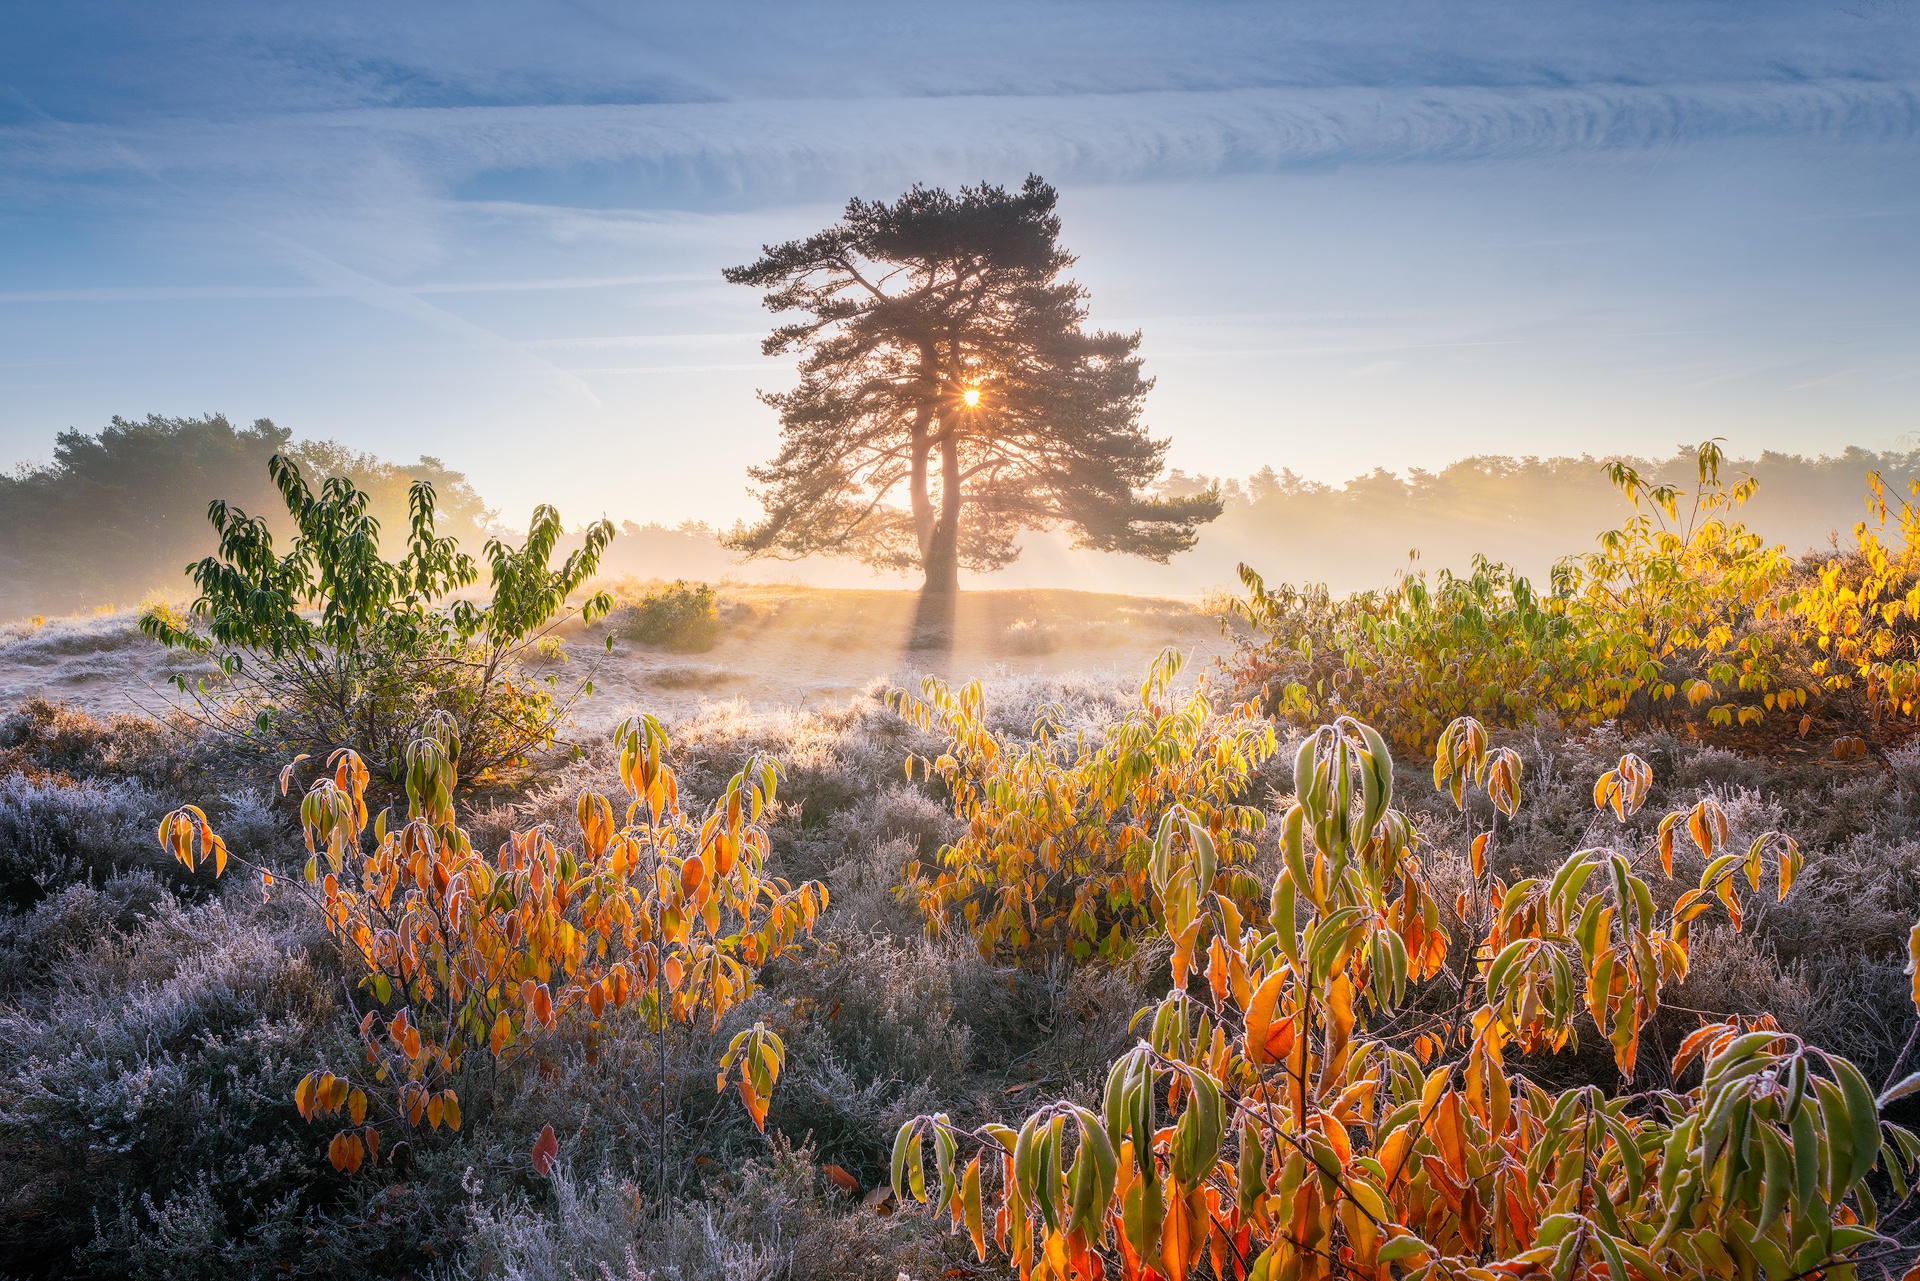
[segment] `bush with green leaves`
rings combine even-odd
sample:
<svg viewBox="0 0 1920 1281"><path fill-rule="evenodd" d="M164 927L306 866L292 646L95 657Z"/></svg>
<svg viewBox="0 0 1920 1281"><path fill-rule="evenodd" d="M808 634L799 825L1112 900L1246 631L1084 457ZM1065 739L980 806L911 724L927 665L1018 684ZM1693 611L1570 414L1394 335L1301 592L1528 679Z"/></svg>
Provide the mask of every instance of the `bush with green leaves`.
<svg viewBox="0 0 1920 1281"><path fill-rule="evenodd" d="M721 632L715 590L708 584L677 580L664 588L648 593L625 612L620 631L626 638L680 652L703 652L713 647Z"/></svg>
<svg viewBox="0 0 1920 1281"><path fill-rule="evenodd" d="M285 552L278 551L266 520L216 500L208 510L220 549L189 570L201 593L186 618L158 605L142 613L141 631L170 647L213 658L227 679L199 690L199 710L218 728L317 753L352 744L379 769L391 771L427 725L450 717L460 740L464 774L473 779L551 743L567 703L555 697L557 679L530 676L526 661L536 653L558 656L552 631L569 613L568 598L592 576L614 531L604 519L586 528L584 543L556 569L549 564L564 528L554 507L536 506L522 547L491 539L484 546L492 597L484 603L455 595L480 580L475 560L438 532L434 489L424 481L411 485L405 553L395 561L382 556L379 523L369 512L369 495L344 476L325 479L316 492L293 462L276 454L268 469L297 531ZM578 607L587 622L608 611L612 600L600 592Z"/></svg>
<svg viewBox="0 0 1920 1281"><path fill-rule="evenodd" d="M1249 595L1228 603L1227 614L1248 626L1230 669L1241 691L1260 695L1265 710L1304 726L1346 713L1379 724L1394 744L1411 751L1430 751L1443 727L1463 715L1500 727L1524 727L1545 716L1589 727L1611 720L1670 729L1702 719L1711 727L1752 725L1774 711L1800 713L1810 698L1805 660L1782 644L1791 559L1742 524L1738 512L1756 490L1751 476L1730 485L1720 477L1724 453L1714 440L1696 448L1696 485L1655 484L1619 460L1606 473L1634 510L1622 526L1599 534L1597 551L1557 561L1544 591L1509 567L1475 555L1469 573L1405 573L1391 588L1336 597L1323 585L1270 587L1245 564L1239 570Z"/></svg>

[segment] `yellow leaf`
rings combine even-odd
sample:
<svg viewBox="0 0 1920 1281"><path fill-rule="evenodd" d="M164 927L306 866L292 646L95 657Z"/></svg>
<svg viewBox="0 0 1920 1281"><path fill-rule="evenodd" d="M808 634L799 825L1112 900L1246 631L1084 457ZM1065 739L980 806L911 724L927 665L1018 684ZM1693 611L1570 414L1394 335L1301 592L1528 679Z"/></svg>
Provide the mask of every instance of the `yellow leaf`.
<svg viewBox="0 0 1920 1281"><path fill-rule="evenodd" d="M976 1153L963 1175L961 1194L961 1206L964 1223L975 1245L978 1256L984 1262L986 1258L986 1247L984 1234L980 1177L980 1155Z"/></svg>

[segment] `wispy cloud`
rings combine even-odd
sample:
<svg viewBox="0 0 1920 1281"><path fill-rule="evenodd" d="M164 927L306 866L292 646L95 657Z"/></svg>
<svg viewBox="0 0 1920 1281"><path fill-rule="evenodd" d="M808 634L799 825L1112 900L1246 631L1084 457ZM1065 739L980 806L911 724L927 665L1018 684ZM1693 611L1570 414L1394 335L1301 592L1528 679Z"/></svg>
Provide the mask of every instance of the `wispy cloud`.
<svg viewBox="0 0 1920 1281"><path fill-rule="evenodd" d="M129 157L175 176L274 190L330 188L344 202L399 180L423 193L498 175L564 174L585 167L615 167L645 178L648 197L659 203L720 200L776 203L916 176L1016 175L1033 169L1075 183L1149 180L1335 164L1467 160L1639 148L1739 136L1908 141L1920 133L1920 82L1834 81L1642 86L1605 84L1560 88L1276 89L1106 94L356 110L160 127L28 124L0 130L0 182L13 186L72 181L125 169Z"/></svg>

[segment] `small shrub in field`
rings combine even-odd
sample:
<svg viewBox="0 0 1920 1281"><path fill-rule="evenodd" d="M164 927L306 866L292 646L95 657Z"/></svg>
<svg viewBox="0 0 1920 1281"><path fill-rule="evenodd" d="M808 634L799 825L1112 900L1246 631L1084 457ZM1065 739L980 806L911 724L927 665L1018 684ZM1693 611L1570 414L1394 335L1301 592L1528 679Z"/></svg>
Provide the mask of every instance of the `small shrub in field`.
<svg viewBox="0 0 1920 1281"><path fill-rule="evenodd" d="M1450 719L1468 715L1501 725L1525 724L1553 705L1554 680L1571 626L1511 568L1476 557L1471 573L1461 577L1442 569L1430 584L1423 575L1407 575L1389 590L1334 597L1323 585L1267 587L1259 575L1243 564L1239 572L1249 595L1229 601L1228 610L1250 623L1254 635L1242 639L1229 669L1237 686L1260 690L1266 711L1306 723L1331 712L1348 711L1382 723L1395 744L1412 749L1431 745Z"/></svg>
<svg viewBox="0 0 1920 1281"><path fill-rule="evenodd" d="M1167 809L1153 840L1151 922L1205 961L1203 971L1176 949L1167 995L1136 1016L1142 1039L1114 1063L1098 1110L1063 1100L1010 1125L955 1126L946 1115L919 1116L898 1131L891 1170L896 1196L930 1204L987 1259L990 1240L1023 1275L1083 1281L1109 1276L1186 1279L1204 1266L1262 1281L1346 1278L1488 1281L1503 1277L1658 1281L1673 1277L1851 1278L1907 1252L1881 1228L1880 1196L1904 1197L1920 1156L1920 1139L1880 1118L1880 1106L1920 1088L1920 1073L1877 1094L1852 1062L1809 1045L1765 1018L1704 1023L1681 1042L1670 1066L1675 1080L1698 1068L1697 1084L1612 1097L1591 1084L1554 1094L1514 1072L1508 1057L1577 1045L1579 1021L1599 1029L1623 1078L1631 1079L1662 988L1686 974L1692 923L1718 907L1736 931L1770 868L1784 898L1801 863L1796 845L1775 831L1730 849L1728 815L1710 799L1664 817L1646 850L1580 849L1548 876L1506 884L1474 853L1457 909L1478 940L1452 967L1413 824L1393 807L1393 769L1384 738L1346 718L1309 736L1295 762L1296 800L1281 823L1281 865L1264 912L1244 913L1229 896L1205 893L1221 866L1215 837L1178 804ZM1520 800L1519 757L1490 750L1482 726L1462 721L1444 731L1436 779L1460 803L1476 785L1507 815ZM1622 822L1647 799L1651 771L1630 755L1597 781L1593 802ZM1696 886L1662 909L1636 863L1670 866L1682 839L1706 861Z"/></svg>
<svg viewBox="0 0 1920 1281"><path fill-rule="evenodd" d="M561 708L522 668L528 655L543 650L569 595L591 577L614 531L606 520L588 527L583 545L554 570L548 564L563 530L557 510L536 507L525 544L517 549L495 539L484 546L493 596L484 604L453 596L479 579L478 565L451 538L438 535L434 488L422 480L409 489L410 524L403 557L393 562L381 556L379 523L368 512L370 496L344 477L328 478L316 493L292 461L275 454L268 469L298 532L282 555L265 521L216 500L208 511L220 548L190 570L201 593L190 609L204 631L162 603L149 606L139 619L142 632L167 646L214 659L229 683L222 691L201 690L201 712L219 728L323 753L353 744L383 775L396 773L403 753L430 723L450 717L466 746L469 772L477 775L552 743ZM583 604L588 622L612 606L603 592Z"/></svg>
<svg viewBox="0 0 1920 1281"><path fill-rule="evenodd" d="M302 889L338 946L362 996L355 1027L362 1054L302 1078L293 1096L302 1118L338 1126L328 1153L335 1168L353 1173L401 1136L415 1143L431 1131L462 1126L461 1104L449 1082L470 1057L514 1069L536 1058L540 1042L562 1031L592 1047L604 1023L630 1004L650 1028L698 1022L716 1030L727 1012L753 994L756 969L810 931L827 898L818 884L791 885L762 874L768 844L762 820L775 795L777 768L769 759L749 760L699 824L682 812L660 725L645 717L625 723L615 735L621 778L633 796L620 826L606 797L583 792L576 807L583 848L561 848L546 827L515 833L491 858L476 851L452 811L459 741L446 731L416 742L407 755L408 820L389 831L384 810L373 825L374 850L364 853L366 768L355 753L342 749L302 799L301 818L309 853ZM778 1037L760 1024L735 1038L721 1065L722 1088L731 1073L757 1126L762 1124L784 1052ZM162 820L161 843L190 869L206 860L222 872L228 851L197 808L184 807ZM534 1150L534 1167L544 1174L558 1152L550 1126ZM271 890L274 875L261 868L262 887ZM281 774L286 787L299 761Z"/></svg>
<svg viewBox="0 0 1920 1281"><path fill-rule="evenodd" d="M950 745L938 758L916 760L924 774L940 776L952 793L955 816L968 825L963 837L940 851L936 865L911 867L899 893L919 905L931 932L956 922L975 937L984 955L1118 957L1130 950L1147 919L1154 818L1172 804L1182 804L1218 846L1222 879L1199 886L1250 904L1258 888L1237 866L1250 860L1264 814L1242 800L1250 778L1278 747L1273 730L1248 703L1216 715L1204 687L1176 706L1169 693L1181 656L1168 649L1155 661L1140 691L1139 707L1098 735L1057 736L1057 709L1041 709L1028 742L1015 741L989 727L978 682L955 693L934 677L925 681L919 700L897 691L892 702L911 722L946 735ZM1176 949L1192 945L1176 936Z"/></svg>
<svg viewBox="0 0 1920 1281"><path fill-rule="evenodd" d="M645 644L662 646L677 652L703 652L712 648L722 632L714 588L706 584L677 580L667 587L648 593L624 612L619 634Z"/></svg>

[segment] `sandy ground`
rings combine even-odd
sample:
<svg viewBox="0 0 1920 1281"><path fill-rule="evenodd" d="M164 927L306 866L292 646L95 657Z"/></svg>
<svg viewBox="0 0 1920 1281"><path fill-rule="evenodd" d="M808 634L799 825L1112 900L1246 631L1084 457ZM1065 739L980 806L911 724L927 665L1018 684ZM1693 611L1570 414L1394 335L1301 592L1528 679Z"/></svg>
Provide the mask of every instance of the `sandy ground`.
<svg viewBox="0 0 1920 1281"><path fill-rule="evenodd" d="M710 651L689 654L616 638L612 654L605 649L606 624L562 629L568 660L556 669L564 686L591 680L594 692L574 705L575 724L584 731L602 729L639 710L677 721L714 702L741 701L754 711L793 710L844 702L880 682L916 686L924 673L962 680L997 673L1109 672L1135 679L1163 647L1178 647L1194 670L1232 647L1197 601L1053 590L982 591L962 594L950 624L917 627L915 592L740 585L720 589L723 634ZM158 714L182 699L168 679L183 671L194 682L211 671L141 637L131 610L0 627L0 705L39 695L104 715L142 710ZM951 647L924 647L928 634L945 634Z"/></svg>

